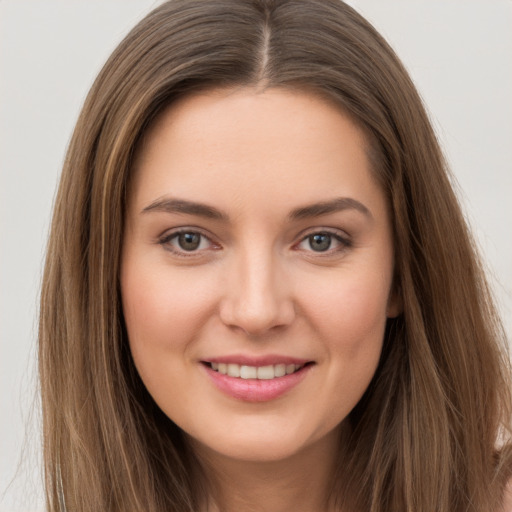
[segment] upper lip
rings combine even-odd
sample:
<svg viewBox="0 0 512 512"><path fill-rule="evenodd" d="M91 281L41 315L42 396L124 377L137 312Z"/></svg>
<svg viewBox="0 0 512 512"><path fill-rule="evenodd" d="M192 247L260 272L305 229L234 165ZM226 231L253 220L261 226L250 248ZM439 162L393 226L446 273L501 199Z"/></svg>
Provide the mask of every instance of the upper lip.
<svg viewBox="0 0 512 512"><path fill-rule="evenodd" d="M231 355L219 356L203 359L200 361L204 363L219 363L234 364L257 367L282 364L290 364L303 365L313 361L306 359L282 355L276 355L272 354L259 356L253 356L238 354L233 354Z"/></svg>

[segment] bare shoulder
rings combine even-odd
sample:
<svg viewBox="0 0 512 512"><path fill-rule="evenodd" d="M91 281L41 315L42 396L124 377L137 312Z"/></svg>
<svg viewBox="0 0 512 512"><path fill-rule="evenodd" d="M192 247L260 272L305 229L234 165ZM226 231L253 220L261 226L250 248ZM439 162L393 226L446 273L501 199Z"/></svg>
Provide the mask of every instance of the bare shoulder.
<svg viewBox="0 0 512 512"><path fill-rule="evenodd" d="M507 484L506 488L505 489L503 505L502 512L512 512L512 479L510 479Z"/></svg>

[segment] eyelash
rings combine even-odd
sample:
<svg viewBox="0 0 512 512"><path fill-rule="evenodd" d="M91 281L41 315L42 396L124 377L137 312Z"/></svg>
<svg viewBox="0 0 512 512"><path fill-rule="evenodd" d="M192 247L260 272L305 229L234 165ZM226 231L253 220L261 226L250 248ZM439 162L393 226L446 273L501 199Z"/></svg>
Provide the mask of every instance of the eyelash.
<svg viewBox="0 0 512 512"><path fill-rule="evenodd" d="M297 247L306 242L314 236L325 235L330 237L331 243L335 242L339 244L339 246L334 248L329 247L329 249L322 251L307 250L306 252L313 253L317 257L327 257L339 254L352 246L352 242L346 233L342 234L339 230L325 229L318 230L316 229L304 234L303 234L299 243L293 246Z"/></svg>
<svg viewBox="0 0 512 512"><path fill-rule="evenodd" d="M167 233L158 239L158 244L175 255L182 258L196 257L202 253L205 249L195 249L190 251L174 247L171 243L174 239L178 239L179 235L200 235L199 247L205 239L210 245L209 249L213 247L213 250L219 250L221 247L213 242L211 238L196 228L181 228L181 229ZM313 254L317 257L326 257L341 253L352 246L352 242L346 234L342 235L337 230L323 229L319 230L317 229L302 235L300 241L292 246L297 249L301 244L305 243L314 236L324 235L330 237L331 246L333 241L340 245L334 249L330 247L324 251L304 250Z"/></svg>
<svg viewBox="0 0 512 512"><path fill-rule="evenodd" d="M182 228L166 234L159 238L158 243L165 249L177 256L186 258L189 257L197 257L204 249L188 251L174 247L171 243L172 239L177 239L181 235L198 235L202 238L199 243L201 244L203 240L207 240L210 245L215 247L216 250L221 248L211 240L211 238L196 228Z"/></svg>

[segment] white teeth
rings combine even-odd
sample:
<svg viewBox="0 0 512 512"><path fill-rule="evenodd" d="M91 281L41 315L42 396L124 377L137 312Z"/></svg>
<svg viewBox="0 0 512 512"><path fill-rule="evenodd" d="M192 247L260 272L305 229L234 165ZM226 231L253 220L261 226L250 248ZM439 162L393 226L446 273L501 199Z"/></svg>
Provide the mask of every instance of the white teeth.
<svg viewBox="0 0 512 512"><path fill-rule="evenodd" d="M270 365L258 367L253 366L241 365L229 363L211 363L211 368L219 373L233 377L245 379L252 379L269 380L291 374L303 367L305 365L293 364L284 364Z"/></svg>
<svg viewBox="0 0 512 512"><path fill-rule="evenodd" d="M228 364L227 367L227 375L231 376L232 377L240 377L240 366L237 364Z"/></svg>
<svg viewBox="0 0 512 512"><path fill-rule="evenodd" d="M284 364L279 364L274 366L274 373L275 377L282 377L282 376L286 375L286 365Z"/></svg>
<svg viewBox="0 0 512 512"><path fill-rule="evenodd" d="M275 373L273 365L269 365L269 366L258 367L257 370L257 378L266 380L273 379L275 375Z"/></svg>
<svg viewBox="0 0 512 512"><path fill-rule="evenodd" d="M257 377L257 367L247 366L244 365L240 366L240 377L243 379L256 379Z"/></svg>

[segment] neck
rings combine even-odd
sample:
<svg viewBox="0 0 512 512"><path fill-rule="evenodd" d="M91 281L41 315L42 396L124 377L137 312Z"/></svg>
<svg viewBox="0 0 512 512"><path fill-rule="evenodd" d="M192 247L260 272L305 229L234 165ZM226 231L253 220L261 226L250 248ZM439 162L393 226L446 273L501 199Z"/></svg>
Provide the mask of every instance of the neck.
<svg viewBox="0 0 512 512"><path fill-rule="evenodd" d="M335 467L338 444L338 432L334 431L325 438L282 460L264 461L251 461L228 458L203 446L194 446L195 450L204 467L204 471L208 476L208 482L210 490L210 502L207 512L233 512L242 510L250 512L327 512L331 510L329 502L331 485Z"/></svg>

